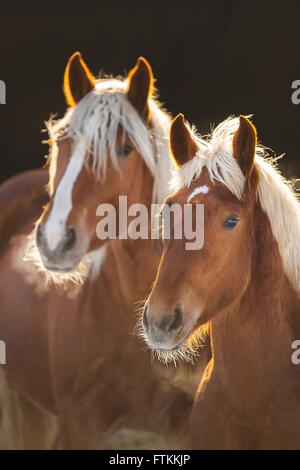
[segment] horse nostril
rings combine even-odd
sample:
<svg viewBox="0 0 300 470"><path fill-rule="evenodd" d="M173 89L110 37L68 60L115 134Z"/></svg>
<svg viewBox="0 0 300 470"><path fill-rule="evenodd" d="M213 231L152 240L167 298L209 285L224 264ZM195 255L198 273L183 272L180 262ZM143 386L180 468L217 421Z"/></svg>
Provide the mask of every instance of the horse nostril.
<svg viewBox="0 0 300 470"><path fill-rule="evenodd" d="M76 242L76 232L74 228L69 228L67 231L66 236L64 241L64 245L63 247L64 251L68 251L73 248Z"/></svg>
<svg viewBox="0 0 300 470"><path fill-rule="evenodd" d="M169 324L167 329L169 333L170 332L174 330L177 330L181 325L182 327L183 319L183 315L182 308L180 307L176 307L174 310L174 317L173 321Z"/></svg>
<svg viewBox="0 0 300 470"><path fill-rule="evenodd" d="M148 311L147 304L144 308L143 315L143 326L146 332L147 331L149 330L149 324L147 316L147 309Z"/></svg>

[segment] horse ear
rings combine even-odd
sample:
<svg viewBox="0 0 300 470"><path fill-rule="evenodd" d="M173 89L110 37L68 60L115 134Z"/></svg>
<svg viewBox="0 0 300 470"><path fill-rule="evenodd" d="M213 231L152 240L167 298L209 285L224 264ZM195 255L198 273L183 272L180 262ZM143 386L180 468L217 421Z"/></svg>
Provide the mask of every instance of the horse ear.
<svg viewBox="0 0 300 470"><path fill-rule="evenodd" d="M233 138L233 157L237 160L242 171L247 178L250 174L253 166L256 148L257 138L257 134L256 129L252 123L246 117L241 115L239 119L240 120L239 127L235 134Z"/></svg>
<svg viewBox="0 0 300 470"><path fill-rule="evenodd" d="M143 118L147 119L149 110L148 107L148 100L152 93L154 89L154 80L151 66L145 58L139 57L136 65L130 72L128 76L128 80L127 97L131 103Z"/></svg>
<svg viewBox="0 0 300 470"><path fill-rule="evenodd" d="M70 58L68 62L65 70L64 79L64 83L63 87L66 100L69 106L73 107L87 94L94 88L95 84L95 79L83 59L80 52L75 52Z"/></svg>
<svg viewBox="0 0 300 470"><path fill-rule="evenodd" d="M188 127L185 123L183 114L178 114L174 119L171 124L170 135L170 143L171 149L175 162L178 167L186 163L192 159L195 155L199 148L196 143L193 139L190 131Z"/></svg>

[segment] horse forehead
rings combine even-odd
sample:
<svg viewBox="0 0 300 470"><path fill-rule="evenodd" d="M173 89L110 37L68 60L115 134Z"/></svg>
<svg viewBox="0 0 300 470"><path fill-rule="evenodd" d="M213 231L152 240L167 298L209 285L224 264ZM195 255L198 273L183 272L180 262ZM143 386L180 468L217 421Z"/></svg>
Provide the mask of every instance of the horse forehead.
<svg viewBox="0 0 300 470"><path fill-rule="evenodd" d="M192 189L189 195L188 194L187 203L193 202L192 201L193 199L198 196L203 195L203 196L209 193L210 189L211 188L207 185L203 185L201 184Z"/></svg>
<svg viewBox="0 0 300 470"><path fill-rule="evenodd" d="M210 198L211 199L214 195L216 190L215 186L209 177L207 170L205 169L200 176L196 180L192 182L188 189L186 193L186 202L189 203L194 200L200 203L205 201Z"/></svg>
<svg viewBox="0 0 300 470"><path fill-rule="evenodd" d="M184 194L182 196L182 202L188 203L192 202L209 206L228 205L226 204L233 205L240 204L240 202L230 191L226 186L219 182L215 180L212 181L210 178L203 175L191 184L188 188L184 190Z"/></svg>

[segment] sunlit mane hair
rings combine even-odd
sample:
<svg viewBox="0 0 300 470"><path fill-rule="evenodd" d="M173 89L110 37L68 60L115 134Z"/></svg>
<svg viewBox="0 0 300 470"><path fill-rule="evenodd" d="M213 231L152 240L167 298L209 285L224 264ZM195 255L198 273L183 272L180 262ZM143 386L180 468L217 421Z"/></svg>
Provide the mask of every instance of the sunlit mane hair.
<svg viewBox="0 0 300 470"><path fill-rule="evenodd" d="M291 183L282 176L277 168L276 159L269 156L266 148L257 144L255 159L255 163L259 176L257 192L258 202L269 218L273 234L278 244L286 274L296 291L300 294L300 208L299 199ZM230 117L215 128L211 135L201 138L191 129L194 134L194 139L198 142L199 150L191 161L174 171L171 186L174 191L184 187L188 187L194 179L199 177L205 166L212 182L217 181L223 184L239 199L243 198L245 178L237 162L234 158L232 145L233 137L239 126L239 118Z"/></svg>
<svg viewBox="0 0 300 470"><path fill-rule="evenodd" d="M75 108L69 109L63 118L57 121L51 119L46 123L52 145L50 155L50 186L52 182L56 164L51 165L51 161L57 153L57 141L61 136L70 137L74 140L74 147L80 140L83 144L81 149L87 156L85 162L93 171L98 179L105 178L109 154L115 168L119 168L116 144L118 130L120 125L137 149L154 178L153 202L162 202L167 195L171 167L172 163L169 157L169 140L170 118L166 112L162 110L157 101L151 97L149 104L151 119L151 125L148 127L130 102L127 97L127 80L105 78L97 80L95 88L80 101Z"/></svg>

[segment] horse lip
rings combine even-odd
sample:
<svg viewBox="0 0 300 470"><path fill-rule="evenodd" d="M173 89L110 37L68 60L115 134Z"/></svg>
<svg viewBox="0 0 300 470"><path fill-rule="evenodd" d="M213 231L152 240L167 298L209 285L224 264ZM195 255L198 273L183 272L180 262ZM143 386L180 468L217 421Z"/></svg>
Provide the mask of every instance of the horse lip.
<svg viewBox="0 0 300 470"><path fill-rule="evenodd" d="M45 256L42 255L41 258L42 263L46 270L59 273L67 273L71 272L75 270L78 263L77 263L70 265L61 265L56 263L56 262L49 259Z"/></svg>
<svg viewBox="0 0 300 470"><path fill-rule="evenodd" d="M179 341L175 347L170 350L174 351L182 349L181 348L185 343L190 334L191 330L189 330L184 336L180 341L179 339Z"/></svg>
<svg viewBox="0 0 300 470"><path fill-rule="evenodd" d="M170 351L176 351L180 350L182 346L183 346L190 335L192 331L193 327L191 327L178 342L176 345L170 348L166 347L167 348L157 347L151 347L151 349L155 349L155 350L163 352Z"/></svg>
<svg viewBox="0 0 300 470"><path fill-rule="evenodd" d="M66 273L70 272L74 270L74 266L67 267L63 267L55 265L44 263L45 268L50 271L61 273Z"/></svg>

